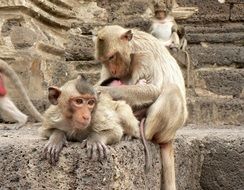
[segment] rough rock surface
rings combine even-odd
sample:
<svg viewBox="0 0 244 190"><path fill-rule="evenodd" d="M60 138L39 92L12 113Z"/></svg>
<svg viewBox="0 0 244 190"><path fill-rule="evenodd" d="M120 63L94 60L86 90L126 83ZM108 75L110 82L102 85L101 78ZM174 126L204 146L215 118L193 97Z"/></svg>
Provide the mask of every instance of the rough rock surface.
<svg viewBox="0 0 244 190"><path fill-rule="evenodd" d="M2 160L0 164L0 189L65 189L91 189L89 190L98 189L153 189L157 190L160 186L160 157L158 148L151 143L150 148L154 156L152 170L146 175L144 172L144 149L142 144L139 140L135 140L128 142L124 141L116 145L111 146L110 149L111 154L107 160L98 162L90 161L86 156L86 151L80 148L78 143L74 143L70 142L62 151L59 162L56 166L51 166L47 161L42 158L41 152L46 141L38 137L36 128L29 128L25 127L17 131L8 131L0 130L0 141L1 145L0 150L0 159Z"/></svg>
<svg viewBox="0 0 244 190"><path fill-rule="evenodd" d="M51 166L41 157L41 151L46 141L40 138L37 134L37 130L29 125L19 130L0 130L0 141L1 145L0 150L0 189L92 189L119 189L158 190L160 186L160 176L161 168L159 152L159 148L150 142L150 148L153 156L153 167L149 173L145 174L143 169L144 163L144 152L141 140L124 141L110 147L111 155L108 159L100 162L89 161L86 157L86 152L79 147L79 143L70 143L62 150L59 162L56 166ZM243 145L244 141L244 128L229 126L214 128L196 128L196 126L189 126L179 130L175 141L176 153L176 174L178 189L187 190L226 190L230 189L241 190L244 184L243 166L244 160L244 149Z"/></svg>

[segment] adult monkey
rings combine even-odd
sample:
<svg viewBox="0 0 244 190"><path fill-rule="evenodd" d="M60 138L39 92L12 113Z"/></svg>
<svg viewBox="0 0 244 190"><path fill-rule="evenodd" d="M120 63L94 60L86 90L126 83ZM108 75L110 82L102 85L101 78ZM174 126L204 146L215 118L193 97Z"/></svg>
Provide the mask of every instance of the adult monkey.
<svg viewBox="0 0 244 190"><path fill-rule="evenodd" d="M146 107L145 136L147 140L152 140L160 145L162 162L163 166L164 186L164 190L176 190L175 182L174 157L172 141L178 128L182 127L187 117L187 112L184 80L180 69L176 61L164 46L162 46L158 39L147 33L141 31L126 29L117 25L113 26L106 26L98 32L95 41L95 56L97 60L101 61L103 65L100 79L97 85L108 78L115 77L120 79L122 83L128 85L103 87L98 85L98 90L107 91L115 99L122 99L132 106L134 111L140 111ZM139 81L145 79L146 85L136 85Z"/></svg>

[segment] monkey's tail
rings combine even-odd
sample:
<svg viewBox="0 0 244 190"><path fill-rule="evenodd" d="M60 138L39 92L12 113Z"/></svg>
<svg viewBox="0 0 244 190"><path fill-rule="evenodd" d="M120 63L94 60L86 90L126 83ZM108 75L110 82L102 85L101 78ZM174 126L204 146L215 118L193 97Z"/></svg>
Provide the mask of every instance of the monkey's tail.
<svg viewBox="0 0 244 190"><path fill-rule="evenodd" d="M187 62L187 74L186 85L188 89L190 86L190 78L191 64L189 53L185 50L182 51L185 53Z"/></svg>
<svg viewBox="0 0 244 190"><path fill-rule="evenodd" d="M140 123L140 133L143 145L144 145L145 153L145 173L148 173L150 170L152 163L152 159L150 158L152 158L149 151L147 142L145 138L145 131L144 133L145 127L145 118L143 118Z"/></svg>
<svg viewBox="0 0 244 190"><path fill-rule="evenodd" d="M10 66L4 61L0 59L0 72L7 76L12 82L16 88L19 92L22 97L24 102L25 102L25 106L32 116L39 122L43 120L43 118L39 111L35 108L28 95L25 88L24 87L18 76L12 68L11 66Z"/></svg>

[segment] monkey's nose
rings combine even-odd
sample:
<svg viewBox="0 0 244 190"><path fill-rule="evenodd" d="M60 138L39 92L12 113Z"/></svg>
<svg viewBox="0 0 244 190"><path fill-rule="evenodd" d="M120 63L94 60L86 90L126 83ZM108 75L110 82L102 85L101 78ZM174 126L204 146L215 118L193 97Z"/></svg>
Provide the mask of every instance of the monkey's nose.
<svg viewBox="0 0 244 190"><path fill-rule="evenodd" d="M88 116L83 115L83 119L85 120L89 120L90 117Z"/></svg>

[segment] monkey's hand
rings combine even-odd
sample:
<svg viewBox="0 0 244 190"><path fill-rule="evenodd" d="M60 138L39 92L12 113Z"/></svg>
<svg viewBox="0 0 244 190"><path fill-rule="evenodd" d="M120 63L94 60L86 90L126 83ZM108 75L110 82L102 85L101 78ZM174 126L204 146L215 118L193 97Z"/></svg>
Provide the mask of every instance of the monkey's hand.
<svg viewBox="0 0 244 190"><path fill-rule="evenodd" d="M122 140L127 141L129 141L133 139L134 137L130 135L125 135L127 134L123 135Z"/></svg>
<svg viewBox="0 0 244 190"><path fill-rule="evenodd" d="M101 140L91 137L89 137L81 143L81 148L87 148L87 154L90 159L95 161L104 159L108 156L109 152L109 150L105 144Z"/></svg>
<svg viewBox="0 0 244 190"><path fill-rule="evenodd" d="M45 146L43 152L43 157L48 160L50 164L55 165L56 165L57 162L59 158L59 155L62 149L66 144L66 139L65 134L64 134L61 132L54 131L50 138L49 139L48 143Z"/></svg>

